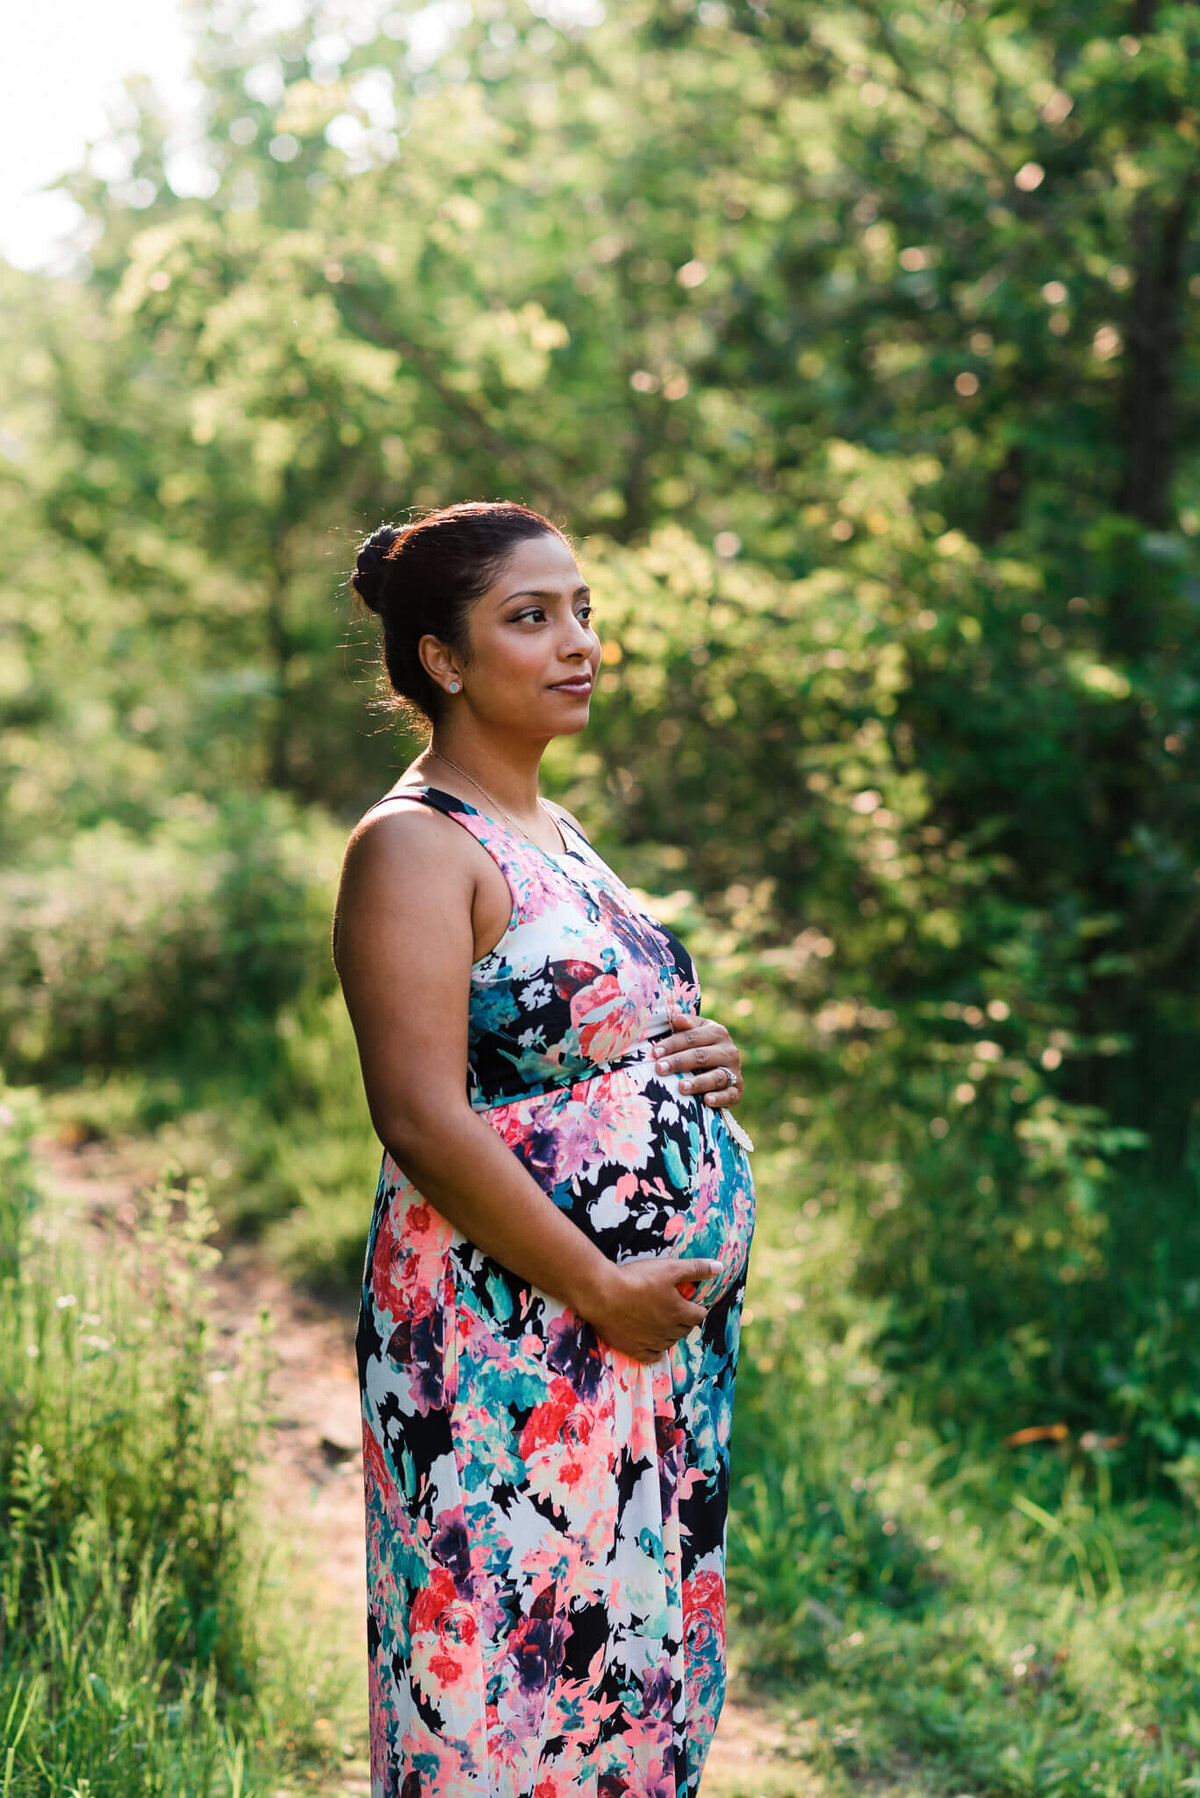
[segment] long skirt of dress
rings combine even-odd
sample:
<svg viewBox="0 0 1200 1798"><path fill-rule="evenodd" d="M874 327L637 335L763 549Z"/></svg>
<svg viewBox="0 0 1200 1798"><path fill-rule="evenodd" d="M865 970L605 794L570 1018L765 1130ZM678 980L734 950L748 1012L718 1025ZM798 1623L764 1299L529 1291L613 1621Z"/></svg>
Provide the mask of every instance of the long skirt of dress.
<svg viewBox="0 0 1200 1798"><path fill-rule="evenodd" d="M357 1345L365 1422L372 1798L695 1798L724 1693L724 1556L731 1417L744 1277L755 1211L750 1167L718 1112L680 1093L677 1076L656 1077L650 1058L490 1108L482 1113L544 1187L616 1261L647 1254L711 1255L723 1271L697 1295L710 1305L707 1321L652 1365L612 1351L580 1317L483 1255L432 1208L385 1154L369 1236Z"/></svg>

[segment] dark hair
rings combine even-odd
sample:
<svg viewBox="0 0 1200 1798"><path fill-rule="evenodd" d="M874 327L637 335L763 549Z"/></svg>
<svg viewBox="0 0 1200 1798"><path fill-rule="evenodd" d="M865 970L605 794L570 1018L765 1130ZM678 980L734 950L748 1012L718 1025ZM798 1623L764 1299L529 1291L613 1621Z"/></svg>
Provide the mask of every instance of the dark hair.
<svg viewBox="0 0 1200 1798"><path fill-rule="evenodd" d="M472 605L498 578L506 558L518 542L549 532L567 542L565 534L545 517L518 501L469 501L433 510L403 526L382 525L361 544L349 583L367 607L382 618L382 661L401 711L435 722L446 698L424 668L416 648L423 635L431 634L462 659L468 655L467 618Z"/></svg>

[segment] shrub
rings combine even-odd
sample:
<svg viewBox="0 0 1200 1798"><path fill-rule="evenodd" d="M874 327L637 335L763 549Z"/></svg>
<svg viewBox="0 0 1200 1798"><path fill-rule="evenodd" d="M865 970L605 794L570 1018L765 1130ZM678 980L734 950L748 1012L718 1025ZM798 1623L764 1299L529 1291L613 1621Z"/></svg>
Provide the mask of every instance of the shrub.
<svg viewBox="0 0 1200 1798"><path fill-rule="evenodd" d="M194 798L177 803L152 833L142 837L112 822L76 834L58 864L11 872L0 883L0 1028L8 1042L7 1074L38 1077L81 1064L107 1068L180 1047L199 1031L221 1032L234 1014L269 1014L307 985L333 976L326 943L338 835L316 815L303 820L281 796L240 797L217 811Z"/></svg>

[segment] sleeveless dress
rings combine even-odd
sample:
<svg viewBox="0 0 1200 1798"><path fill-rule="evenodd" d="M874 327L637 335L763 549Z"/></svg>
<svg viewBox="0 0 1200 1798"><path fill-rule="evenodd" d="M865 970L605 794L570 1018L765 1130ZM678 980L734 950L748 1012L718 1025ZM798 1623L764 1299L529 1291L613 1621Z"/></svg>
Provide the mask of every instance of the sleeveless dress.
<svg viewBox="0 0 1200 1798"><path fill-rule="evenodd" d="M433 787L411 787L402 797L435 808L468 831L497 863L512 893L512 915L500 943L471 968L467 1097L539 1184L611 1260L698 1255L720 1262L720 1274L697 1288L708 1319L651 1365L614 1351L575 1313L480 1252L424 1199L385 1151L368 1237L357 1339L364 1436L372 1798L693 1798L725 1694L724 1563L730 1429L743 1289L756 1203L749 1164L722 1113L654 1071L651 1036L668 1034L667 1009L699 1010L695 968L678 938L645 911L572 822L555 808L568 848L551 854L462 801Z"/></svg>

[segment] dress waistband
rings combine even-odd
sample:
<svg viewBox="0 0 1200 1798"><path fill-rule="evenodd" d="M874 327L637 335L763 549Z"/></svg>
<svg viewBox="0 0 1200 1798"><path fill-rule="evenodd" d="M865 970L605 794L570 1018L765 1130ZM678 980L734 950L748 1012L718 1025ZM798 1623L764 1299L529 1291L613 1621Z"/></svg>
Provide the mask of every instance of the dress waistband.
<svg viewBox="0 0 1200 1798"><path fill-rule="evenodd" d="M486 1111L529 1098L541 1097L573 1088L600 1076L642 1064L649 1058L650 1044L673 1033L671 1024L665 1020L657 1024L628 1051L607 1061L591 1063L577 1075L547 1080L540 1085L516 1084L511 1091L496 1093L485 1101L471 1099L472 1110Z"/></svg>

